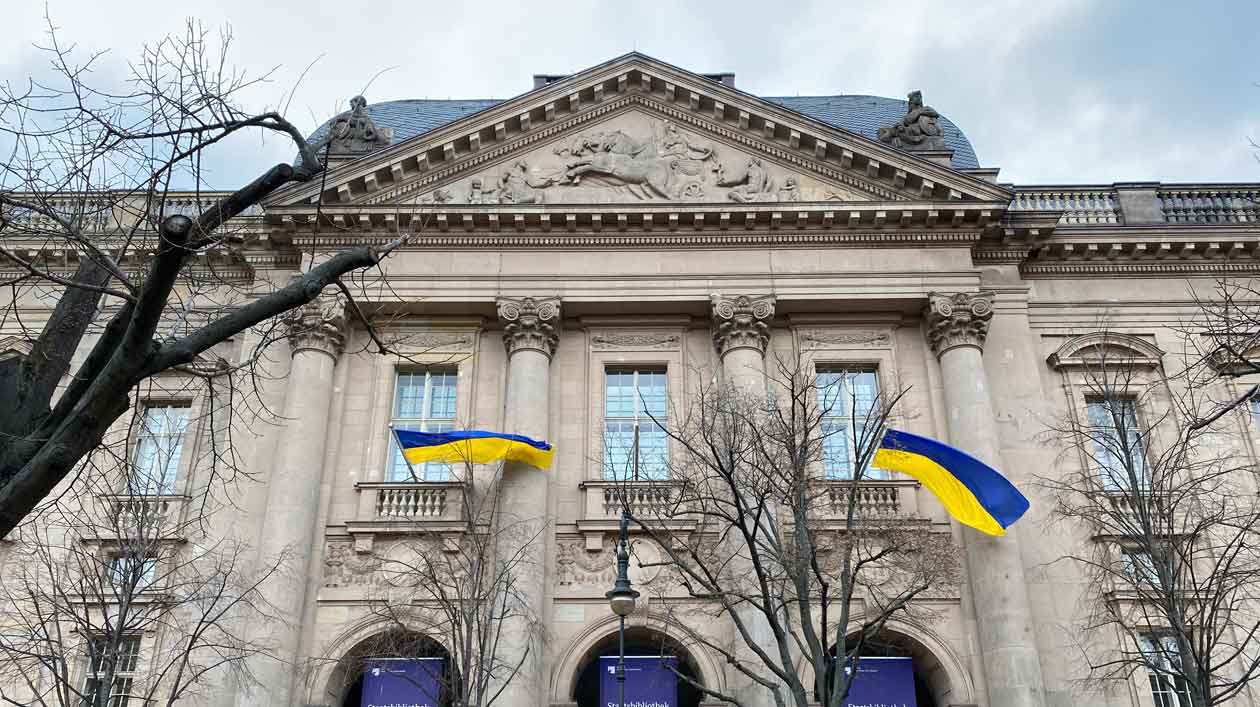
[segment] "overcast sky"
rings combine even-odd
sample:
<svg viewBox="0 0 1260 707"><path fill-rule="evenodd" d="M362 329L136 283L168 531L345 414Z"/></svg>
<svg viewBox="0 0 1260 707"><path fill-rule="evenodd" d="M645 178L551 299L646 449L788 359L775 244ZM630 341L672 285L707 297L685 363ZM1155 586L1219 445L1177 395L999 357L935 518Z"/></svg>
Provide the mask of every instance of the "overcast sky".
<svg viewBox="0 0 1260 707"><path fill-rule="evenodd" d="M1190 2L1143 0L1005 2L888 0L858 3L839 0L683 2L565 2L554 0L215 0L50 0L47 6L63 37L86 49L111 51L101 73L122 72L144 43L178 30L190 15L214 27L230 22L235 39L232 62L253 74L279 66L273 84L251 96L259 107L276 103L310 61L319 60L297 91L288 115L307 131L340 109L375 73L388 69L365 92L371 102L405 98L506 98L529 89L532 74L575 72L634 49L689 70L736 72L738 88L758 95L872 94L901 97L910 89L922 89L927 103L951 118L971 139L983 167L1001 167L1000 180L1024 184L1105 183L1116 181L1260 181L1260 166L1248 139L1260 139L1260 1ZM24 79L47 63L30 45L44 41L43 1L4 0L5 32L0 47L0 79ZM214 157L216 187L249 178L293 151L282 140L235 142Z"/></svg>

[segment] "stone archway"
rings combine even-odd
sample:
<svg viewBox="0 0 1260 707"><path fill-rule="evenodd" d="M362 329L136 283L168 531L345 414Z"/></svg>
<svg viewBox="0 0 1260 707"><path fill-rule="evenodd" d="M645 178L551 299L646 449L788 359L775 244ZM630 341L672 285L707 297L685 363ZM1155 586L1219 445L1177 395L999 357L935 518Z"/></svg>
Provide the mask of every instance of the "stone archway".
<svg viewBox="0 0 1260 707"><path fill-rule="evenodd" d="M920 627L898 622L890 623L875 641L867 643L863 651L864 655L880 657L908 657L913 659L916 697L919 707L946 707L953 704L970 704L975 702L974 686L962 662L951 648L935 634Z"/></svg>
<svg viewBox="0 0 1260 707"><path fill-rule="evenodd" d="M568 704L580 707L594 707L598 702L598 660L601 655L616 656L618 647L617 618L610 614L609 618L588 626L558 657L552 682L551 699L553 704ZM688 629L656 615L642 615L632 618L626 628L626 655L671 655L678 658L680 671L701 684L724 689L720 669L702 649ZM704 700L703 694L691 686L679 684L679 707L695 707Z"/></svg>
<svg viewBox="0 0 1260 707"><path fill-rule="evenodd" d="M336 661L324 682L324 694L330 706L337 707L359 707L365 663L369 658L425 658L438 657L447 658L447 671L443 679L444 685L458 686L459 676L451 664L448 651L437 641L421 633L398 628L391 628L374 633L360 640L351 647ZM441 702L442 706L449 704L450 696L446 695Z"/></svg>

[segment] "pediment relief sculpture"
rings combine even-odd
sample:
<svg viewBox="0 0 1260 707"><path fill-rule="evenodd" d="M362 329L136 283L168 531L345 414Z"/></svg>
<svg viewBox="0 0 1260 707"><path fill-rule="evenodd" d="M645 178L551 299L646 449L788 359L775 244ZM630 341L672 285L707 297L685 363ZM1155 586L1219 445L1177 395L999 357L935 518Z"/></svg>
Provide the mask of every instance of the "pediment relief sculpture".
<svg viewBox="0 0 1260 707"><path fill-rule="evenodd" d="M418 198L418 204L560 204L659 201L684 202L783 202L870 199L842 187L799 174L729 146L702 138L667 120L653 120L642 114L630 113L612 119L600 125L515 157L487 171L452 185L440 187Z"/></svg>

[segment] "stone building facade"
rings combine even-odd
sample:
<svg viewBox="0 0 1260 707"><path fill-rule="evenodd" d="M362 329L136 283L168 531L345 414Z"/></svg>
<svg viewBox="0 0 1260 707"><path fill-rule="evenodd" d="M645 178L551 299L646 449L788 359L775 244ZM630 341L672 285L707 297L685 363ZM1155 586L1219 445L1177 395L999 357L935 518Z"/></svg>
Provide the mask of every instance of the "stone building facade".
<svg viewBox="0 0 1260 707"><path fill-rule="evenodd" d="M256 541L263 556L294 548L293 568L267 591L283 621L272 629L282 657L319 660L305 673L273 663L258 666L263 689L224 687L205 701L218 706L356 704L339 659L361 650L382 630L370 601L386 582L370 558L416 528L458 531L461 483L438 474L402 481L391 449L390 424L502 430L550 440L558 451L551 472L510 471L510 505L549 522L530 550L537 565L527 579L546 633L529 671L511 687L508 705L592 706L581 686L596 657L615 647L616 622L603 595L613 580L617 507L601 466L612 375L629 373L632 386L654 386L680 405L702 370L741 385L757 385L769 358L797 347L819 362L864 371L908 387L906 428L968 450L1002 469L1034 499L1031 512L1005 538L986 538L955 524L924 488L907 479L872 480L889 513L926 521L965 548L964 583L951 595L932 598L937 621L889 625L890 639L914 658L924 697L934 707L1080 705L1080 669L1063 634L1080 615L1084 578L1055 560L1090 537L1080 529L1049 523L1031 480L1056 465L1057 453L1036 440L1044 420L1082 403L1063 362L1087 348L1103 320L1144 356L1173 349L1173 328L1218 276L1256 272L1260 186L1140 183L1026 188L998 183L998 169L980 167L960 130L915 97L908 103L870 97L759 98L735 89L733 76L703 76L633 53L567 77L541 77L532 91L502 102L405 101L356 107L317 133L333 164L324 179L283 189L254 216L240 255L258 277L278 281L345 245L410 240L385 262L370 304L382 314L383 330L400 335L405 356L369 354L368 334L349 314L313 308L303 315L323 323L290 340L291 355L263 394L288 420L241 444L261 486L241 499L227 526ZM722 627L673 625L651 601L629 620L636 641ZM726 689L735 678L718 657L696 649L684 657L700 681ZM1117 706L1155 705L1143 675L1088 701ZM422 401L400 413L403 394Z"/></svg>

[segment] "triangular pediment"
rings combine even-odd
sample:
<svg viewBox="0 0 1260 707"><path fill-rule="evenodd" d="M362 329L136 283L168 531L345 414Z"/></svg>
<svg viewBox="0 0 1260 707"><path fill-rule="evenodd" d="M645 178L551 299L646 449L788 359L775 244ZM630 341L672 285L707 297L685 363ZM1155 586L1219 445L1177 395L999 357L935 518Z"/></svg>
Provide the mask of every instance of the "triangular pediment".
<svg viewBox="0 0 1260 707"><path fill-rule="evenodd" d="M1008 191L928 159L813 120L806 116L640 54L628 54L426 133L333 168L320 182L285 188L268 200L272 206L330 203L368 205L446 204L562 204L648 202L717 203L956 201L1009 202Z"/></svg>
<svg viewBox="0 0 1260 707"><path fill-rule="evenodd" d="M446 204L591 204L657 202L694 203L730 202L747 203L818 201L875 201L892 195L865 192L746 148L703 129L689 129L660 112L633 105L601 119L560 132L529 147L511 151L491 164L473 167L414 194L402 191L389 203Z"/></svg>

